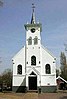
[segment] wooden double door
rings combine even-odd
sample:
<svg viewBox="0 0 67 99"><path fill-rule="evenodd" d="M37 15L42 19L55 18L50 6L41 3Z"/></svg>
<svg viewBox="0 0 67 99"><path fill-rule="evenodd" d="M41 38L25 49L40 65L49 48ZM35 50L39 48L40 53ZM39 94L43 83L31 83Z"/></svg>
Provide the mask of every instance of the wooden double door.
<svg viewBox="0 0 67 99"><path fill-rule="evenodd" d="M37 90L37 76L32 76L34 77L29 77L28 80L29 86L29 90Z"/></svg>

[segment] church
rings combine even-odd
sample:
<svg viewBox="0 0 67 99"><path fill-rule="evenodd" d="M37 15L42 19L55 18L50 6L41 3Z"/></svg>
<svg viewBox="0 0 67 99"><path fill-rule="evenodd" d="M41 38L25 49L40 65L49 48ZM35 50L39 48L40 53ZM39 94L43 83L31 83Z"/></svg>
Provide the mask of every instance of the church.
<svg viewBox="0 0 67 99"><path fill-rule="evenodd" d="M40 92L38 91L45 92L55 92L56 90L56 85L57 87L56 80L56 59L50 52L50 51L43 46L41 40L42 24L38 22L36 22L35 17L34 5L33 4L32 11L32 15L31 22L24 25L26 33L26 43L24 47L12 58L13 66L13 74L12 89L15 92L27 92L33 90L31 91L35 91Z"/></svg>

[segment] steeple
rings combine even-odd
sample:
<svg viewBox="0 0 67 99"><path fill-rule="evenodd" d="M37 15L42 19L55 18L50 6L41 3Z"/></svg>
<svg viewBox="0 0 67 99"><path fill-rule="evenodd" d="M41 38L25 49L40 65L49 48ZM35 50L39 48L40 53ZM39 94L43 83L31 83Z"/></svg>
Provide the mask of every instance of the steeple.
<svg viewBox="0 0 67 99"><path fill-rule="evenodd" d="M42 24L38 22L39 23L36 22L35 17L35 7L33 3L32 5L32 15L31 22L24 25L26 30L27 30L27 31L32 29L33 27L35 28L37 28L35 27L40 28L40 33L42 30Z"/></svg>
<svg viewBox="0 0 67 99"><path fill-rule="evenodd" d="M35 24L35 14L34 9L35 7L33 3L32 5L32 13L31 24Z"/></svg>

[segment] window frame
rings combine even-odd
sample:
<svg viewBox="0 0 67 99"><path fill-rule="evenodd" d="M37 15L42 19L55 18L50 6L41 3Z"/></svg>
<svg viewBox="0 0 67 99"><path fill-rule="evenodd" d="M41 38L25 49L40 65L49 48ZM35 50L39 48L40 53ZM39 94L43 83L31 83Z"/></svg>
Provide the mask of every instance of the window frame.
<svg viewBox="0 0 67 99"><path fill-rule="evenodd" d="M17 67L17 74L20 74L21 76L22 72L22 65L20 63Z"/></svg>
<svg viewBox="0 0 67 99"><path fill-rule="evenodd" d="M34 56L31 56L31 65L36 65L36 56L32 55Z"/></svg>
<svg viewBox="0 0 67 99"><path fill-rule="evenodd" d="M51 74L51 68L50 64L46 64L45 67L45 73L47 74Z"/></svg>
<svg viewBox="0 0 67 99"><path fill-rule="evenodd" d="M31 35L28 39L28 45L32 45L32 38Z"/></svg>
<svg viewBox="0 0 67 99"><path fill-rule="evenodd" d="M38 38L39 37L35 36L34 41L34 45L37 45L38 43Z"/></svg>

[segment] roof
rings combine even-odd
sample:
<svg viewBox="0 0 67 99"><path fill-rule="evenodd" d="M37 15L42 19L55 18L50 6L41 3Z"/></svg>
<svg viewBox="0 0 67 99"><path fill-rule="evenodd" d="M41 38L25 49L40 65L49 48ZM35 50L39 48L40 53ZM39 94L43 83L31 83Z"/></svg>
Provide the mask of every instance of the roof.
<svg viewBox="0 0 67 99"><path fill-rule="evenodd" d="M13 61L14 59L14 58L20 54L25 47L26 46L23 46L20 51L16 53L12 59Z"/></svg>
<svg viewBox="0 0 67 99"><path fill-rule="evenodd" d="M61 77L59 75L56 79L56 80L60 79L64 81L66 84L67 82L67 81Z"/></svg>
<svg viewBox="0 0 67 99"><path fill-rule="evenodd" d="M55 58L54 56L47 48L42 45L42 48L46 51L56 60L56 56Z"/></svg>

